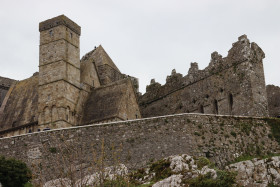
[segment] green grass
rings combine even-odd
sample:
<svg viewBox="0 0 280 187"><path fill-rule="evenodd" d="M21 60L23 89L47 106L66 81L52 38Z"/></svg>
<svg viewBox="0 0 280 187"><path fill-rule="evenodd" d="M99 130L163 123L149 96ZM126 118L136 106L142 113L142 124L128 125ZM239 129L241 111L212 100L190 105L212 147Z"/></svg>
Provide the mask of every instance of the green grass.
<svg viewBox="0 0 280 187"><path fill-rule="evenodd" d="M271 138L273 137L280 145L280 119L276 118L264 118L264 121L268 122L267 123L271 128L271 134L268 136Z"/></svg>
<svg viewBox="0 0 280 187"><path fill-rule="evenodd" d="M280 156L280 153L273 153L266 155L262 155L256 156L255 154L255 156L247 154L242 155L238 157L232 162L229 164L231 164L244 161L251 160L255 158L262 159L270 158L276 156Z"/></svg>

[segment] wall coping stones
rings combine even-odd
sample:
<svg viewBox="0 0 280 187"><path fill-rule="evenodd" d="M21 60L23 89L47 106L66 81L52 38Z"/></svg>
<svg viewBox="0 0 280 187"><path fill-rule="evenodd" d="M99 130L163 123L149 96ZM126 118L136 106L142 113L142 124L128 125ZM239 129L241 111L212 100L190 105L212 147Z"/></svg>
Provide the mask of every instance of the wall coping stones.
<svg viewBox="0 0 280 187"><path fill-rule="evenodd" d="M224 115L209 114L191 113L183 113L179 114L168 115L153 117L137 119L132 120L120 121L108 122L104 123L90 124L81 126L69 127L67 128L53 129L46 131L34 132L26 134L19 135L8 137L6 137L0 138L0 140L5 139L14 138L18 137L34 135L34 134L47 133L55 131L71 130L76 129L91 127L102 126L108 126L118 124L125 124L138 121L147 121L156 119L169 118L183 116L210 116L217 117L230 118L249 119L263 119L263 117L247 116L242 116Z"/></svg>
<svg viewBox="0 0 280 187"><path fill-rule="evenodd" d="M40 32L46 30L53 28L60 25L63 25L69 28L74 32L79 35L81 35L81 27L77 24L64 15L60 15L60 16L55 17L39 23L39 30Z"/></svg>

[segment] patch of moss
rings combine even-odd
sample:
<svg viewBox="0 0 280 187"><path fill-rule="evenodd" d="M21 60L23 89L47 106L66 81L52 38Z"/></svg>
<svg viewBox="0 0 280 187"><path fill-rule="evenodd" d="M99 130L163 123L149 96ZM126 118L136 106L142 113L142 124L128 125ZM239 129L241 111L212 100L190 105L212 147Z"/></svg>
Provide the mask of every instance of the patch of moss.
<svg viewBox="0 0 280 187"><path fill-rule="evenodd" d="M198 132L196 131L195 130L194 135L199 136L200 136L202 135Z"/></svg>
<svg viewBox="0 0 280 187"><path fill-rule="evenodd" d="M233 172L229 172L220 170L218 171L217 172L217 178L215 179L212 178L211 173L207 173L206 175L200 175L196 178L190 180L185 183L189 184L189 187L231 187L236 186L236 182L235 179L237 174Z"/></svg>
<svg viewBox="0 0 280 187"><path fill-rule="evenodd" d="M250 135L250 131L251 131L253 125L250 123L241 123L240 126L241 131L247 135L249 136Z"/></svg>
<svg viewBox="0 0 280 187"><path fill-rule="evenodd" d="M51 153L57 153L57 149L54 147L50 147L49 150Z"/></svg>
<svg viewBox="0 0 280 187"><path fill-rule="evenodd" d="M276 118L264 118L264 121L268 122L267 123L271 128L271 135L267 135L271 138L272 136L280 145L280 119Z"/></svg>
<svg viewBox="0 0 280 187"><path fill-rule="evenodd" d="M280 153L269 153L271 154L263 155L254 155L244 154L238 157L232 162L229 164L231 164L244 161L251 160L255 158L263 159L270 158L276 156L280 156Z"/></svg>
<svg viewBox="0 0 280 187"><path fill-rule="evenodd" d="M236 138L237 135L236 132L232 131L231 132L230 134L234 137Z"/></svg>

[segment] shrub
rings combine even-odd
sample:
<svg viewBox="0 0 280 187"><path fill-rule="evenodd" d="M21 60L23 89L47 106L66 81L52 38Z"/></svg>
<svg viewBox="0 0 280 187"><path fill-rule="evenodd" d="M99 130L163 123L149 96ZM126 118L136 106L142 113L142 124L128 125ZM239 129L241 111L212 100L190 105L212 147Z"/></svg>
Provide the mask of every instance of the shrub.
<svg viewBox="0 0 280 187"><path fill-rule="evenodd" d="M197 165L198 169L202 169L203 167L211 164L211 163L207 158L203 157L199 157L197 161Z"/></svg>
<svg viewBox="0 0 280 187"><path fill-rule="evenodd" d="M162 179L164 179L172 175L172 172L170 166L171 162L168 160L163 159L161 160L160 160L152 164L150 168L151 172L155 172L155 175L153 179L151 180L155 182L156 182Z"/></svg>
<svg viewBox="0 0 280 187"><path fill-rule="evenodd" d="M264 119L271 128L271 134L268 134L268 137L272 139L272 136L280 145L280 119L274 118L264 118Z"/></svg>
<svg viewBox="0 0 280 187"><path fill-rule="evenodd" d="M27 168L26 164L18 160L12 159L6 159L5 157L1 156L0 157L0 180L3 186L6 187L24 187L24 184L31 180L31 171Z"/></svg>
<svg viewBox="0 0 280 187"><path fill-rule="evenodd" d="M192 179L187 183L189 183L189 187L231 187L235 186L236 182L235 181L236 174L232 172L221 171L217 171L217 178L215 179L212 178L211 173L209 173L205 175L201 175L196 178Z"/></svg>
<svg viewBox="0 0 280 187"><path fill-rule="evenodd" d="M236 132L233 131L232 130L230 134L234 137L236 138L237 134L236 136Z"/></svg>

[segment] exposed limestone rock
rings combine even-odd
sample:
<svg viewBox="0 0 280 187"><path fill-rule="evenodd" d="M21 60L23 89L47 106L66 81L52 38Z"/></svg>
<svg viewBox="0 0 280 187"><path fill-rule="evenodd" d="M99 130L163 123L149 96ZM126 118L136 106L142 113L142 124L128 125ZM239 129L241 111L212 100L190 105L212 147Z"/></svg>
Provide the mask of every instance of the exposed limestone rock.
<svg viewBox="0 0 280 187"><path fill-rule="evenodd" d="M126 166L123 164L121 164L117 166L108 167L104 168L104 171L96 172L91 175L86 175L88 176L83 177L83 179L78 179L77 181L73 180L68 179L70 178L57 179L49 181L44 184L44 187L54 187L52 186L61 187L69 187L73 186L72 183L76 187L90 186L93 185L93 186L97 185L101 182L105 180L115 180L117 176L122 176L122 177L128 174L128 170Z"/></svg>
<svg viewBox="0 0 280 187"><path fill-rule="evenodd" d="M236 179L238 183L239 184L243 186L248 186L265 187L270 183L272 183L277 186L279 186L280 184L280 156L275 156L277 157L266 158L268 159L261 159L263 160L256 159L240 162L233 164L232 164L225 168L230 171L234 171L238 173Z"/></svg>
<svg viewBox="0 0 280 187"><path fill-rule="evenodd" d="M42 186L45 187L55 187L53 186L58 187L71 187L71 180L67 178L60 178L58 179L52 180L47 182Z"/></svg>
<svg viewBox="0 0 280 187"><path fill-rule="evenodd" d="M181 185L183 175L179 174L180 175L173 175L165 179L154 184L152 187L180 187Z"/></svg>
<svg viewBox="0 0 280 187"><path fill-rule="evenodd" d="M278 156L265 159L256 159L245 161L240 162L230 165L226 167L226 171L231 172L237 172L236 180L236 184L243 186L256 187L267 187L270 183L276 186L280 186L280 157ZM190 181L190 179L195 178L202 175L209 175L212 179L216 179L218 174L216 169L209 168L209 166L207 165L200 169L198 169L197 164L198 160L188 155L176 155L163 159L170 162L170 167L173 173L172 175L155 183L152 187L178 187L187 185L189 184L182 181ZM152 178L144 175L142 183L149 184ZM146 168L147 174L154 177L155 173L150 173L151 169L150 167Z"/></svg>

